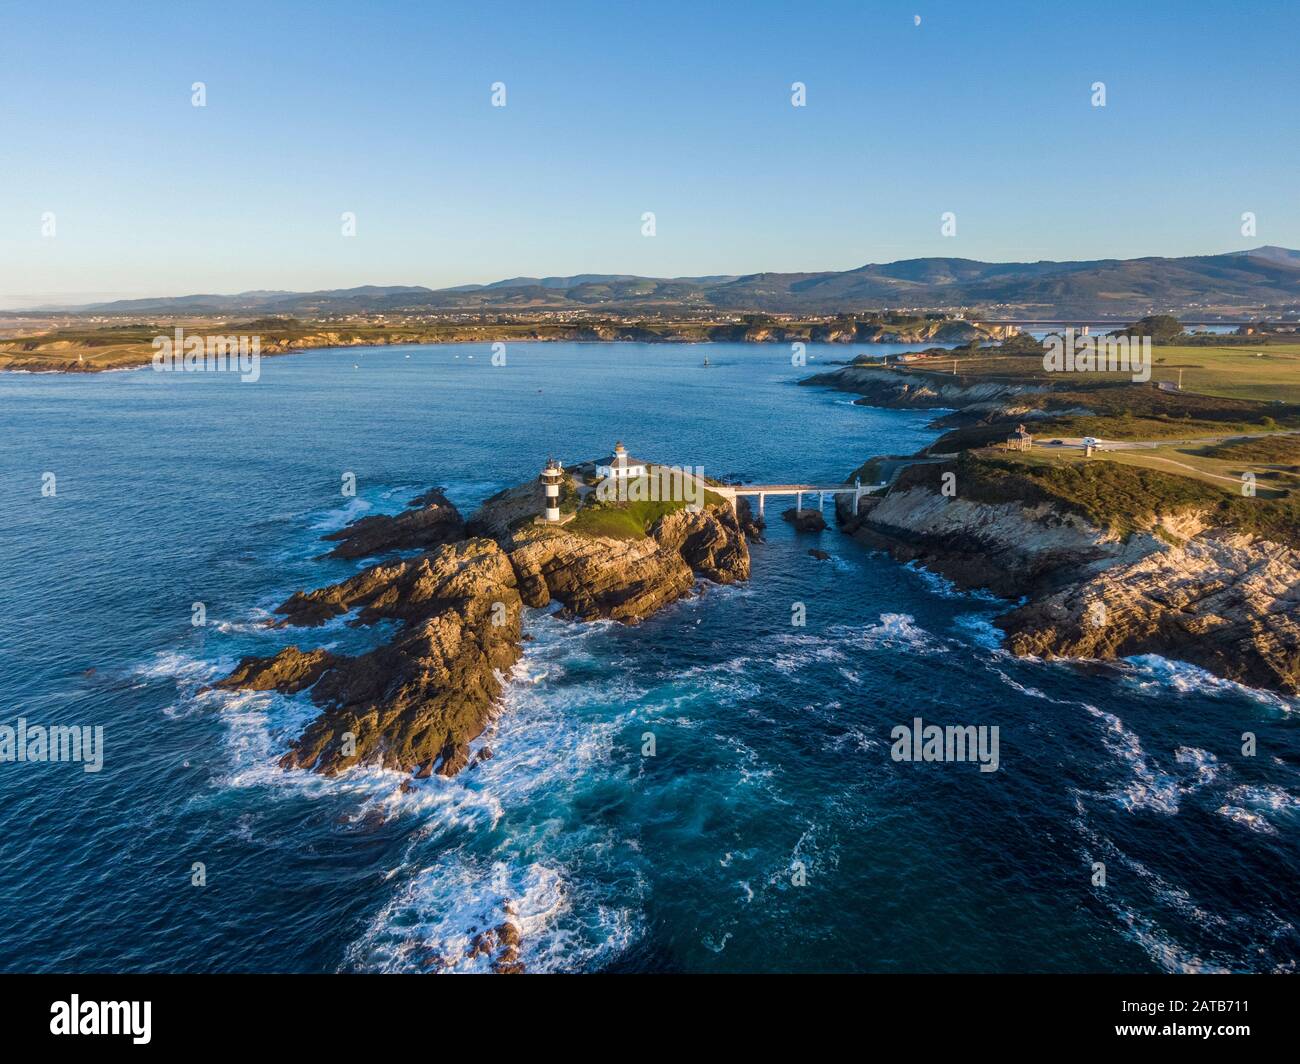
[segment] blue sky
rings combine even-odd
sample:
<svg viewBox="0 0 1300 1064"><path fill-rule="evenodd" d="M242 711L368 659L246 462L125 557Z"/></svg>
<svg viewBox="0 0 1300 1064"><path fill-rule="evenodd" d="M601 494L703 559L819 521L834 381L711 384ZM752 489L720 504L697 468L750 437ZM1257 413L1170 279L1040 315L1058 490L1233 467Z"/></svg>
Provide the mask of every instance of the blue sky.
<svg viewBox="0 0 1300 1064"><path fill-rule="evenodd" d="M619 272L664 276L831 269L926 255L1018 260L1200 254L1273 243L1300 248L1300 71L1291 56L1300 14L1287 3L688 3L557 3L11 4L0 5L0 137L0 307L47 299L385 284L448 285L522 275ZM357 214L357 236L340 237L341 212ZM1241 212L1256 212L1258 236L1241 236ZM192 82L206 82L207 107L191 107ZM957 236L940 236L942 212L957 214ZM807 107L791 107L791 84L807 84ZM1106 82L1107 107L1091 106L1092 82ZM507 107L491 107L490 85L505 82ZM640 235L644 211L656 213L656 236ZM41 236L41 215L55 212L55 236Z"/></svg>

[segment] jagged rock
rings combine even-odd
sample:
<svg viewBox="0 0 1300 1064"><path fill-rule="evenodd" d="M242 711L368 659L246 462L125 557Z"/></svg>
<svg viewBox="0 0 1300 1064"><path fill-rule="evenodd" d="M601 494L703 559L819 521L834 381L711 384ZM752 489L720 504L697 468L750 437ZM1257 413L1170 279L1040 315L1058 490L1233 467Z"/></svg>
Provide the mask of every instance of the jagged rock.
<svg viewBox="0 0 1300 1064"><path fill-rule="evenodd" d="M493 974L525 974L525 967L519 960L519 950L511 945L502 950L493 965Z"/></svg>
<svg viewBox="0 0 1300 1064"><path fill-rule="evenodd" d="M813 509L800 509L790 508L783 511L782 518L789 523L799 532L819 532L825 530L827 526L822 511Z"/></svg>
<svg viewBox="0 0 1300 1064"><path fill-rule="evenodd" d="M878 365L850 365L801 380L800 385L829 387L863 396L857 403L888 408L921 409L967 407L977 404L1000 405L1047 391L1048 387L1038 384L1023 384L984 380L967 381L963 378L923 373L893 372Z"/></svg>
<svg viewBox="0 0 1300 1064"><path fill-rule="evenodd" d="M1028 604L996 621L1008 636L1008 647L1015 653L1043 656L1114 658L1150 653L1190 661L1218 675L1255 687L1300 694L1300 553L1247 535L1218 530L1200 534L1180 548L1169 547L1132 563L1112 566L1095 577Z"/></svg>
<svg viewBox="0 0 1300 1064"><path fill-rule="evenodd" d="M480 956L489 955L495 950L498 944L494 930L489 929L477 934L471 943L466 955L468 959L474 959Z"/></svg>
<svg viewBox="0 0 1300 1064"><path fill-rule="evenodd" d="M635 623L688 593L693 583L693 572L678 552L662 549L655 539L624 540L567 533L562 529L533 527L515 538L509 557L517 572L520 595L528 606L544 607L554 598L563 603L567 614L584 619L606 618Z"/></svg>
<svg viewBox="0 0 1300 1064"><path fill-rule="evenodd" d="M327 650L321 649L304 652L295 646L288 646L272 657L244 657L231 674L213 685L217 689L276 690L282 693L294 693L312 686L326 670L332 667L339 659Z"/></svg>
<svg viewBox="0 0 1300 1064"><path fill-rule="evenodd" d="M442 750L439 763L436 770L438 774L447 777L453 776L466 767L469 763L468 745L466 743L449 740Z"/></svg>
<svg viewBox="0 0 1300 1064"><path fill-rule="evenodd" d="M761 542L766 526L765 518L755 513L748 498L744 496L737 496L736 501L736 516L742 530L749 539Z"/></svg>
<svg viewBox="0 0 1300 1064"><path fill-rule="evenodd" d="M818 560L827 560L831 557L830 553L823 550L813 548L808 550L807 554Z"/></svg>
<svg viewBox="0 0 1300 1064"><path fill-rule="evenodd" d="M341 530L321 537L327 541L337 541L338 545L325 556L352 559L401 550L426 549L463 539L465 535L464 521L455 506L447 500L441 489L434 489L411 501L414 508L394 516L384 515L365 516Z"/></svg>
<svg viewBox="0 0 1300 1064"><path fill-rule="evenodd" d="M452 775L467 762L467 743L483 732L501 688L500 673L512 666L520 653L520 602L512 567L502 550L490 540L475 539L440 547L417 559L374 567L340 584L292 598L279 609L292 621L315 624L324 609L336 614L361 606L356 624L391 618L405 623L393 641L357 657L336 656L322 663L310 697L323 710L281 760L283 767L311 768L329 775L355 764L374 763L427 776L435 769L442 775ZM282 668L274 664L285 652L270 660L245 662L224 684L245 687L250 681L296 691L306 686L307 671L291 657ZM288 688L270 682L284 672Z"/></svg>
<svg viewBox="0 0 1300 1064"><path fill-rule="evenodd" d="M357 657L289 648L272 657L246 659L220 686L296 692L310 688L311 698L322 711L282 757L280 765L332 774L358 764L376 764L413 773L416 779L454 775L471 763L469 745L486 727L506 673L521 654L521 605L543 606L557 598L571 616L636 622L691 591L696 574L724 583L749 577L749 554L739 521L724 502L696 512L673 511L659 520L649 535L627 539L597 536L533 522L541 498L535 482L495 495L469 522L470 531L491 532L500 542L478 536L437 546L417 557L374 565L341 582L309 592L297 592L276 609L280 625L317 626L355 611L352 625L399 622L392 641ZM423 509L364 525L358 521L346 543L356 552L396 548L457 525L443 510L445 499L436 491L414 501ZM473 763L492 757L485 747ZM423 520L433 510L441 514L436 521Z"/></svg>
<svg viewBox="0 0 1300 1064"><path fill-rule="evenodd" d="M694 572L712 581L725 584L749 579L750 561L744 533L737 516L726 506L713 506L695 512L679 510L662 517L650 534L663 548L677 552Z"/></svg>
<svg viewBox="0 0 1300 1064"><path fill-rule="evenodd" d="M991 502L945 497L920 485L896 489L842 527L860 541L889 549L897 559L917 561L966 588L985 588L1029 601L995 621L1007 634L1011 652L1046 657L1116 658L1151 653L1196 664L1212 672L1249 685L1289 693L1300 693L1300 552L1227 528L1207 526L1203 514L1166 515L1146 530L1123 535L1095 528L1084 517L1047 503Z"/></svg>

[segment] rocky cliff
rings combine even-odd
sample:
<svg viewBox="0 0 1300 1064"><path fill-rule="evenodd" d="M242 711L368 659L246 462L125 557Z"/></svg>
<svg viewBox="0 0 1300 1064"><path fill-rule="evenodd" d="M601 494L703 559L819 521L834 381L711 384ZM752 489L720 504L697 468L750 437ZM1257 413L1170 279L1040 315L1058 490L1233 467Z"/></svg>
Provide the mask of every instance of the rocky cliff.
<svg viewBox="0 0 1300 1064"><path fill-rule="evenodd" d="M973 415L983 410L1002 411L1019 397L1046 391L1045 386L992 380L973 380L931 372L927 373L894 370L878 365L849 365L801 380L799 385L829 387L859 395L858 404L903 409L963 408Z"/></svg>
<svg viewBox="0 0 1300 1064"><path fill-rule="evenodd" d="M746 537L737 517L726 504L705 507L696 513L680 508L661 517L640 537L620 538L537 524L519 515L537 512L529 497L532 490L526 486L488 500L470 519L467 526L471 531L496 536L515 567L522 599L529 606L542 607L555 600L563 604L565 614L583 619L607 618L627 622L639 621L689 592L698 576L720 584L749 579L750 562Z"/></svg>
<svg viewBox="0 0 1300 1064"><path fill-rule="evenodd" d="M1300 693L1300 553L1290 547L1212 523L1205 513L1164 514L1123 535L1097 527L1074 511L1051 503L947 497L931 483L902 483L882 498L866 497L855 514L847 497L836 510L842 530L871 545L884 547L901 560L914 560L968 588L987 588L1006 597L1025 597L1023 604L996 620L1012 652L1047 657L1119 658L1150 653L1190 662L1237 682L1286 693Z"/></svg>

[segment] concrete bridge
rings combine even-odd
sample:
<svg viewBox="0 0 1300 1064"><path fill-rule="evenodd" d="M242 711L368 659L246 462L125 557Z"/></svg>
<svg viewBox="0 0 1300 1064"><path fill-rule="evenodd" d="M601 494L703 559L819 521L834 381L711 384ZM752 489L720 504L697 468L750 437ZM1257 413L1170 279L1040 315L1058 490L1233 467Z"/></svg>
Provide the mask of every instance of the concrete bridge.
<svg viewBox="0 0 1300 1064"><path fill-rule="evenodd" d="M818 495L818 509L824 508L827 495L848 494L854 495L854 513L862 495L883 491L888 485L884 483L873 485L862 485L859 479L853 485L835 484L804 484L800 483L780 484L708 485L708 490L727 498L734 509L736 505L736 499L741 496L758 496L758 515L764 515L766 496L795 496L797 509L803 509L802 501L804 495Z"/></svg>

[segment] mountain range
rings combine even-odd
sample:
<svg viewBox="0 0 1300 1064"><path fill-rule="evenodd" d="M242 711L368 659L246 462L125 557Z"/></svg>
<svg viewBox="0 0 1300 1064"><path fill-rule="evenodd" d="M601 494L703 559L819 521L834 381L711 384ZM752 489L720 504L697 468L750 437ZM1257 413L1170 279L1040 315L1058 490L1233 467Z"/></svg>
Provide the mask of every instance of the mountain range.
<svg viewBox="0 0 1300 1064"><path fill-rule="evenodd" d="M596 313L750 312L820 314L911 308L977 308L986 316L1130 317L1153 312L1244 312L1300 304L1300 251L1266 245L1252 250L1200 256L1019 263L993 263L961 258L917 258L838 271L659 278L620 274L585 274L566 277L517 277L496 282L435 289L418 286L371 286L314 292L258 291L127 300L58 309L100 314L269 314L308 317L346 313L586 311Z"/></svg>

